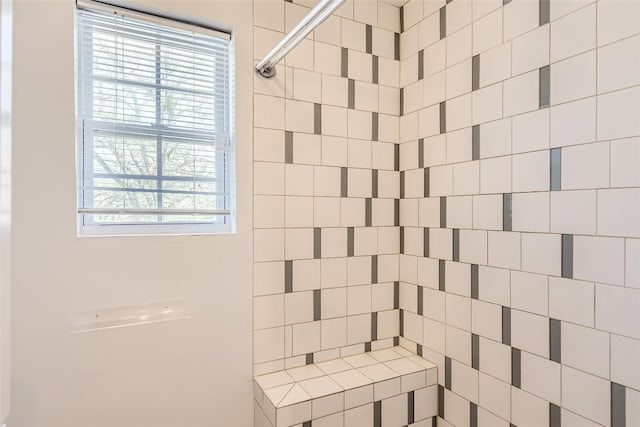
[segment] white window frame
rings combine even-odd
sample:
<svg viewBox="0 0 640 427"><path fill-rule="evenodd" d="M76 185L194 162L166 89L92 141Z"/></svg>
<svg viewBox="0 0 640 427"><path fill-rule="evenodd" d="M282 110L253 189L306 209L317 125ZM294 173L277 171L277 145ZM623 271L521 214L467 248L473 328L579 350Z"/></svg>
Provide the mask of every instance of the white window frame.
<svg viewBox="0 0 640 427"><path fill-rule="evenodd" d="M77 219L79 236L168 235L230 234L236 232L235 215L235 182L234 87L233 42L229 42L227 78L229 86L226 103L229 109L216 109L216 123L227 122L228 134L226 144L216 143L216 179L223 178L223 194L217 196L218 204L226 214L215 215L213 222L165 222L98 223L94 221L91 208L86 208L82 199L86 197L92 198L90 189L83 189L87 179L93 179L93 133L101 131L98 123L82 117L77 111L77 165L78 183L77 192L78 210ZM158 24L206 34L229 40L231 34L194 24L153 15L89 0L77 0L78 10L83 9L105 11L148 21ZM82 32L78 30L76 36L76 105L92 105L92 90L93 78L80 78L84 59L93 57L93 53L82 52ZM157 139L157 152L160 158L162 151L160 149L163 136L176 137L180 135L159 128L160 96L156 96L156 124L150 128ZM136 125L129 126L118 124L118 131L122 130L125 135L127 128L135 135ZM163 179L159 162L156 176L159 182ZM156 56L156 81L159 73L159 56ZM196 132L187 134L204 139L205 134ZM157 80L154 86L158 94L163 87ZM158 191L158 204L160 204L162 192ZM154 214L161 218L163 214ZM86 87L80 88L80 83ZM143 178L150 179L150 175Z"/></svg>

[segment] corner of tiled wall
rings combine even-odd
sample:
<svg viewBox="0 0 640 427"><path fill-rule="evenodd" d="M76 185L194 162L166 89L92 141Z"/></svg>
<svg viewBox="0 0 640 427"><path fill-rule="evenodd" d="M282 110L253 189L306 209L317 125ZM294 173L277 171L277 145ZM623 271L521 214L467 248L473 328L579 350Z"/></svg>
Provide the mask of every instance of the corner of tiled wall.
<svg viewBox="0 0 640 427"><path fill-rule="evenodd" d="M393 345L399 338L399 167L398 160L399 110L399 8L380 2L348 0L337 12L321 25L281 62L273 79L255 76L254 84L254 371L259 374ZM259 61L308 11L312 1L254 0L254 59Z"/></svg>
<svg viewBox="0 0 640 427"><path fill-rule="evenodd" d="M439 365L440 401L439 426L640 426L640 168L640 3L636 1L568 1L558 0L453 1L411 0L403 6L404 24L401 36L400 203L400 277L401 341L412 341L419 352Z"/></svg>

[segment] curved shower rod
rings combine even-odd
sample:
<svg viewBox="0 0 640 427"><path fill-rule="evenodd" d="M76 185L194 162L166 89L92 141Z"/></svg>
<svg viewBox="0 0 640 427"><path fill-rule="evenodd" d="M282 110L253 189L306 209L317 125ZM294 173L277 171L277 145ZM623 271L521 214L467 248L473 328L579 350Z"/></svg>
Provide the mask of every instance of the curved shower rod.
<svg viewBox="0 0 640 427"><path fill-rule="evenodd" d="M275 46L256 66L256 71L260 73L263 77L269 78L274 76L276 72L276 64L291 50L298 44L312 31L332 14L346 0L320 0L318 4Z"/></svg>

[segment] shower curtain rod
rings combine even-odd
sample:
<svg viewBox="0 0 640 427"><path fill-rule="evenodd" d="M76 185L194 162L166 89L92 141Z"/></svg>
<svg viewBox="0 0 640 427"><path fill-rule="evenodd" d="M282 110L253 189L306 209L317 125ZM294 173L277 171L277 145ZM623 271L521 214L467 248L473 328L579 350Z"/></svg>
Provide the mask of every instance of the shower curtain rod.
<svg viewBox="0 0 640 427"><path fill-rule="evenodd" d="M276 71L275 65L291 50L298 44L312 31L333 13L345 0L320 0L318 4L273 48L256 66L256 71L260 73L263 77L269 78L274 76Z"/></svg>

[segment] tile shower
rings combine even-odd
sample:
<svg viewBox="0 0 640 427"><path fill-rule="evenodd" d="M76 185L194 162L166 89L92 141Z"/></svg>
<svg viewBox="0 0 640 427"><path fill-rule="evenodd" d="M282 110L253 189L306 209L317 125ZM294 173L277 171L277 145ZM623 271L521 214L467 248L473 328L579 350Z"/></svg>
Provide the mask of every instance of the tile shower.
<svg viewBox="0 0 640 427"><path fill-rule="evenodd" d="M410 1L399 7L376 1L348 1L284 59L273 78L254 77L254 375L262 375L398 346L437 365L437 426L640 426L640 158L640 3L633 1L494 0ZM259 60L314 4L310 1L254 0L254 59ZM338 415L330 425L361 426Z"/></svg>

